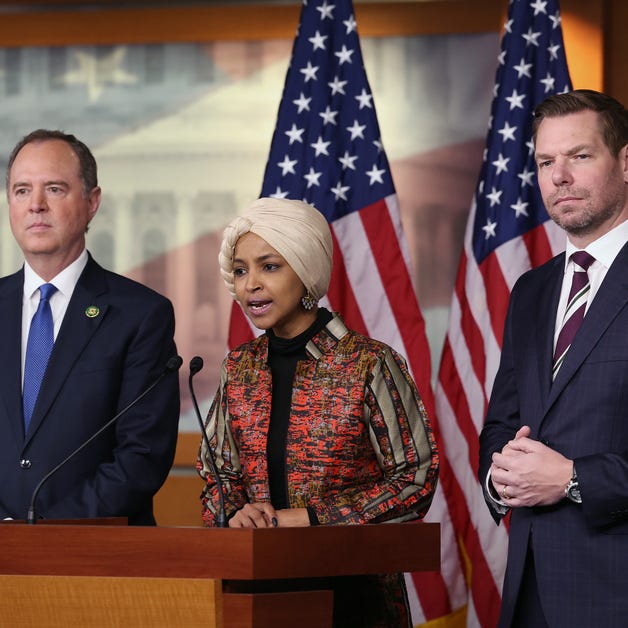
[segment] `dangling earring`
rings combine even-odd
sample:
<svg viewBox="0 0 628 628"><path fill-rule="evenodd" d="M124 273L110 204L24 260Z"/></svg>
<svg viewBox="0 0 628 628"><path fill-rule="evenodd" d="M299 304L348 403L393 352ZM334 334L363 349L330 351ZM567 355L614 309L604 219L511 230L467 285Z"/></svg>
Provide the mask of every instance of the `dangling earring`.
<svg viewBox="0 0 628 628"><path fill-rule="evenodd" d="M308 311L312 309L316 306L317 302L311 295L308 290L301 300L301 303L304 309Z"/></svg>

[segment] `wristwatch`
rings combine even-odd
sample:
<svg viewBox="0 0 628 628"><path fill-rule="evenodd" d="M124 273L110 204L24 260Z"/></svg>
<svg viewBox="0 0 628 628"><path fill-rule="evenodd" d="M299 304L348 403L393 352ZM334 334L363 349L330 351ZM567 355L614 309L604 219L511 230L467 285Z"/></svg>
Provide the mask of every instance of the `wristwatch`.
<svg viewBox="0 0 628 628"><path fill-rule="evenodd" d="M573 468L573 474L565 489L565 496L570 500L575 503L581 504L582 500L578 481L575 466Z"/></svg>

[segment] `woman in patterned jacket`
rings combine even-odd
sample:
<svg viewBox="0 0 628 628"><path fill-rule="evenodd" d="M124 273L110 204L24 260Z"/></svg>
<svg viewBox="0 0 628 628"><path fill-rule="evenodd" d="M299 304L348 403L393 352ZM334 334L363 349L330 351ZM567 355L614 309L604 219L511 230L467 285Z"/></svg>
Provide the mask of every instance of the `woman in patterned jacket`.
<svg viewBox="0 0 628 628"><path fill-rule="evenodd" d="M325 217L313 207L299 200L262 198L226 227L219 258L223 280L252 323L266 333L230 352L222 366L220 386L209 411L206 428L224 490L225 513L230 527L304 526L326 524L359 524L416 519L423 517L432 500L438 473L438 456L426 411L403 358L387 345L347 329L340 316L316 305L329 286L332 261L332 237ZM340 577L334 581L334 627L393 628L411 625L402 574L387 576ZM204 525L215 526L220 502L206 449L202 444L197 468L207 483L201 495Z"/></svg>

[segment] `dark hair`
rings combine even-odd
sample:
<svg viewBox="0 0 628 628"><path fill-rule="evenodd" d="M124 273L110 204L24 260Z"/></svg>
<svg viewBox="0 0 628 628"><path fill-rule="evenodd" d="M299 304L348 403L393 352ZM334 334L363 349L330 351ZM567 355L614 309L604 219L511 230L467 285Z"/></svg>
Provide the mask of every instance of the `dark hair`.
<svg viewBox="0 0 628 628"><path fill-rule="evenodd" d="M92 189L98 186L96 160L88 147L73 135L56 130L39 129L30 133L21 139L12 150L8 162L6 174L6 183L7 195L9 191L9 178L11 169L17 155L24 146L31 143L42 142L50 140L61 140L68 144L79 159L79 175L82 181L84 193L87 196Z"/></svg>
<svg viewBox="0 0 628 628"><path fill-rule="evenodd" d="M612 155L617 156L622 148L628 143L628 113L625 107L620 102L605 94L593 90L581 89L565 93L552 95L538 105L535 110L532 128L534 142L537 135L540 124L546 118L558 117L587 110L595 111L598 115L602 137L605 144L609 149Z"/></svg>

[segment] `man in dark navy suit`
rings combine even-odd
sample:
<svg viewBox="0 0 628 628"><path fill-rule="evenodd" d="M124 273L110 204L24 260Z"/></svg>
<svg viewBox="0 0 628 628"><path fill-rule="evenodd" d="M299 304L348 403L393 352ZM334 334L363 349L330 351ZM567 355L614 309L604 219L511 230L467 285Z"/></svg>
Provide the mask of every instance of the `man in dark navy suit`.
<svg viewBox="0 0 628 628"><path fill-rule="evenodd" d="M143 392L162 373L169 358L175 355L173 307L170 301L146 287L101 268L85 249L85 233L100 204L96 162L88 147L73 136L57 131L38 130L25 137L12 151L7 170L7 191L11 229L24 255L25 264L16 274L0 279L0 352L3 364L0 375L0 518L25 519L35 485L55 466ZM174 456L179 418L179 389L177 373L166 374L156 387L43 484L36 504L38 517L60 519L125 516L131 524L155 524L151 500L166 478ZM39 334L49 335L52 352L43 360L43 376L33 377L41 360Z"/></svg>
<svg viewBox="0 0 628 628"><path fill-rule="evenodd" d="M504 333L502 356L480 441L480 477L488 505L496 521L512 511L508 555L499 626L562 627L628 626L628 343L628 116L624 105L609 97L587 89L550 97L535 111L534 134L538 181L548 214L567 234L566 252L522 276L513 288Z"/></svg>

